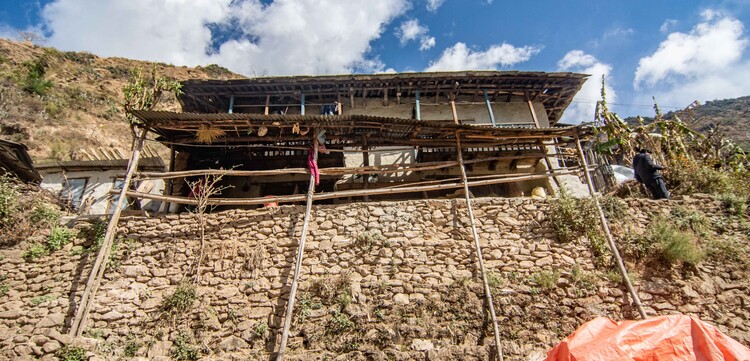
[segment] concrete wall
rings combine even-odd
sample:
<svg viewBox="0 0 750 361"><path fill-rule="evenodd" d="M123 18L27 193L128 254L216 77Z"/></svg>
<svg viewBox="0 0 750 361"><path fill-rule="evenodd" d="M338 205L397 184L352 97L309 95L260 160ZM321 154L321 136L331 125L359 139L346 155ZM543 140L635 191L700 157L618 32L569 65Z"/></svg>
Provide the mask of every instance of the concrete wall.
<svg viewBox="0 0 750 361"><path fill-rule="evenodd" d="M288 295L304 207L288 206L275 209L224 212L210 215L196 299L183 311L171 314L164 305L181 283L192 276L194 262L201 252L197 219L191 214L122 219L119 245L95 299L86 333L89 337L73 340L61 334L73 315L95 253L82 253L83 239L33 263L21 258L24 246L0 250L0 273L5 292L0 298L0 359L29 360L36 356L46 360L65 343L87 347L96 361L120 358L130 344L141 359L166 360L181 338L201 350L204 360L268 360L277 343ZM483 312L482 290L465 207L459 200L368 203L314 207L288 353L289 360L337 359L346 360L487 360L493 335ZM543 199L478 199L474 204L483 251L492 281L506 360L526 360L530 354L540 355L585 322L599 315L619 319L637 317L622 286L608 278L606 269L596 267L586 239L560 244L547 218L549 203ZM750 295L747 269L735 261L708 258L695 269L631 267L633 279L649 315L683 313L701 317L744 344L750 346ZM626 216L612 222L617 239L640 232L649 221L678 207L701 213L713 224L724 224L722 234L711 234L718 239L735 237L746 250L750 245L741 225L724 211L720 202L707 197L671 201L627 200ZM548 287L542 286L539 279L555 275Z"/></svg>
<svg viewBox="0 0 750 361"><path fill-rule="evenodd" d="M109 194L113 187L115 177L122 174L124 170L106 170L102 171L76 171L70 172L45 174L40 185L43 189L47 190L59 195L65 189L65 179L86 178L87 182L84 191L81 204L83 209L82 214L103 214L112 213L112 209L115 205L113 201L113 196ZM165 187L164 180L149 180L150 185L144 185L142 189L146 189L150 188L149 193L162 195ZM161 204L160 201L144 200L140 202L143 210L158 211Z"/></svg>

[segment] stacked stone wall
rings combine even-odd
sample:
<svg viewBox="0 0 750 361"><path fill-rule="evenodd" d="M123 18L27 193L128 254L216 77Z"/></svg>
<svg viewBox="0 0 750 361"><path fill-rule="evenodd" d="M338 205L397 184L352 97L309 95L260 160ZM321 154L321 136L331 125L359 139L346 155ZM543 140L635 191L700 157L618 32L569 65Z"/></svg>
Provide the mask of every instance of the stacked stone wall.
<svg viewBox="0 0 750 361"><path fill-rule="evenodd" d="M304 206L286 206L269 209L227 211L208 215L200 272L195 271L201 248L198 215L187 214L124 218L121 222L118 245L94 303L84 337L73 341L65 335L95 255L81 252L89 245L83 238L33 263L22 258L23 248L0 250L0 276L7 291L0 298L0 359L51 359L59 348L68 344L85 347L93 358L110 359L136 357L165 361L184 344L197 349L204 359L268 359L276 345L286 306L302 222ZM331 359L420 360L489 359L493 332L485 317L482 289L465 204L454 199L314 206L288 354L290 359ZM478 199L474 206L478 228L498 314L506 359L519 360L543 353L583 323L599 315L618 319L637 318L621 285L595 264L587 239L560 244L548 219L550 200L516 199ZM745 269L708 261L691 270L675 267L652 271L634 264L634 280L650 315L682 312L699 317L750 346L750 299ZM712 218L725 214L721 203L705 196L674 201L627 200L626 218L615 230L621 239L674 207L692 208ZM177 290L197 278L196 296L185 309L178 312L165 306ZM746 228L737 221L726 224L726 232L747 245Z"/></svg>

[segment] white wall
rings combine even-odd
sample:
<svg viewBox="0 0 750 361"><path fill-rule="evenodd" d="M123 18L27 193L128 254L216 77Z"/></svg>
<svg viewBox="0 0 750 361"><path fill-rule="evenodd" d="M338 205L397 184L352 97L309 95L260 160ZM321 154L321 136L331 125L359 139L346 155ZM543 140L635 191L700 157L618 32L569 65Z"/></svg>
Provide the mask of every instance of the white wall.
<svg viewBox="0 0 750 361"><path fill-rule="evenodd" d="M108 205L112 202L111 209L115 206L113 201L113 196L108 193L113 189L113 181L118 174L122 174L124 170L106 170L104 171L77 171L61 173L45 174L40 185L41 187L54 193L60 195L64 188L65 179L82 178L88 179L82 198L82 207L87 203L87 198L91 205L88 211L83 214L106 214L108 210ZM149 193L163 195L164 185L163 180L150 180L151 184ZM150 200L142 200L141 205L142 209L152 211L158 211L161 202ZM109 213L113 212L110 208Z"/></svg>

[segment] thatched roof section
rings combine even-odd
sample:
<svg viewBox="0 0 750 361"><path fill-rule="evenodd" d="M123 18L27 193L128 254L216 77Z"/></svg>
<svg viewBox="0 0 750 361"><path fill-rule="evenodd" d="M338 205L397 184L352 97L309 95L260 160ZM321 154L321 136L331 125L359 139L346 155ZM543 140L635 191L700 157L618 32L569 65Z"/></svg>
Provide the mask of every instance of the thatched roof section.
<svg viewBox="0 0 750 361"><path fill-rule="evenodd" d="M540 101L544 106L551 124L555 124L588 77L586 74L506 71L463 71L461 72L405 73L365 75L293 76L277 77L266 77L232 80L190 80L183 82L183 93L179 98L185 112L209 113L226 112L231 103L235 108L264 104L269 96L279 102L298 99L304 94L308 101L319 103L334 101L340 98L346 100L358 98L381 98L396 101L415 96L415 91L419 90L421 96L426 98L447 99L449 92L461 96L483 96L485 91L496 101L508 101L514 96L526 97Z"/></svg>

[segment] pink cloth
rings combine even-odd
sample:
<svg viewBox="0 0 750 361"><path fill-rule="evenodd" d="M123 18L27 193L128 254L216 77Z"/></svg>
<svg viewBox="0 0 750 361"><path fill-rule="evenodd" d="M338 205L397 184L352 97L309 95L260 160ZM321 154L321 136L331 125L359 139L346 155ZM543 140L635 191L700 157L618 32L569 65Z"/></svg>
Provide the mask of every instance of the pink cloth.
<svg viewBox="0 0 750 361"><path fill-rule="evenodd" d="M320 175L317 164L315 160L315 155L314 157L315 150L312 148L310 148L308 158L308 166L312 175L314 176L315 180L315 185L319 185L320 177Z"/></svg>

